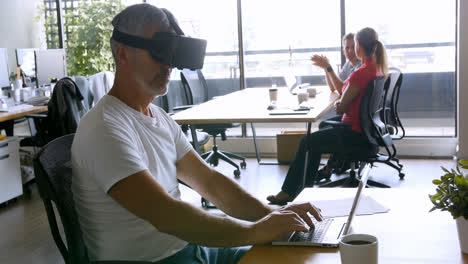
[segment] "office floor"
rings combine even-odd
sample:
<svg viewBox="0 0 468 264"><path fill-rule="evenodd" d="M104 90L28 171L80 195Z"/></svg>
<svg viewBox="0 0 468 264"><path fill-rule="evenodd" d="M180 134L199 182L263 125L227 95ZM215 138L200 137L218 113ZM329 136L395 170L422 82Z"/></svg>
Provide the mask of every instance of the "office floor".
<svg viewBox="0 0 468 264"><path fill-rule="evenodd" d="M52 239L43 205L37 192L35 184L32 184L33 190L31 199L20 198L15 202L0 207L0 259L0 263L13 263L17 264L28 263L43 264L64 263ZM442 171L440 167L452 168L456 165L454 160L444 159L402 159L406 175L405 180L400 181L397 172L385 165L379 165L371 170L370 178L389 185L394 188L414 188L431 189L428 193L433 191L431 180L439 177ZM279 166L263 165L258 165L255 159L247 159L247 169L241 171L241 177L237 181L248 190L262 201L266 201L264 197L279 191L288 167L284 165ZM220 161L219 170L229 176L233 177L233 168ZM182 188L183 197L195 197L191 190ZM338 178L343 176L333 176L332 180Z"/></svg>

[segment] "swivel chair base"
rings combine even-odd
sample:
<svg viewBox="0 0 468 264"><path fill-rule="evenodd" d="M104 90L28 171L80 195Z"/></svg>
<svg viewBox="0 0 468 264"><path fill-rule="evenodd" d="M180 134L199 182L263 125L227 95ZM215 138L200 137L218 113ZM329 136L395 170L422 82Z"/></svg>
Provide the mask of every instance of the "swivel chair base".
<svg viewBox="0 0 468 264"><path fill-rule="evenodd" d="M360 182L361 181L356 178L356 173L354 169L354 165L352 163L351 167L350 176L342 179L327 183L321 185L318 187L344 187L351 188L358 187L358 186ZM390 188L390 186L371 180L367 180L367 184L366 187ZM362 172L359 168L358 173Z"/></svg>
<svg viewBox="0 0 468 264"><path fill-rule="evenodd" d="M226 162L235 167L234 174L235 177L238 178L240 177L240 172L239 165L235 163L232 159L236 159L241 160L240 167L240 168L245 169L246 165L245 158L242 157L236 154L228 152L220 151L217 146L215 136L214 138L214 145L211 151L201 154L201 157L208 163L214 166L218 165L220 159Z"/></svg>

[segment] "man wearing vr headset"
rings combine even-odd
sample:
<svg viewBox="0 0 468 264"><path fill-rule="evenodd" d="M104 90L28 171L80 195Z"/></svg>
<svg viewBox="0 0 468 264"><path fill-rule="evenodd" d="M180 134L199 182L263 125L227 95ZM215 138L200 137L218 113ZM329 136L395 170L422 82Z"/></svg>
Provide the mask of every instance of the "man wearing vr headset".
<svg viewBox="0 0 468 264"><path fill-rule="evenodd" d="M113 18L114 33L110 42L116 65L115 81L113 87L80 122L72 147L73 182L72 189L83 237L91 260L146 260L161 263L236 263L248 249L236 247L270 242L286 232L295 230L306 231L313 225L309 213L321 221L319 210L309 203L297 204L275 210L259 201L244 190L234 181L211 168L199 157L185 137L180 128L165 112L151 103L155 97L166 94L170 75L173 67L197 69L202 67L206 42L185 37L172 16L167 10L157 8L148 4L138 4L127 8ZM177 179L186 183L231 217L221 217L209 213L181 200Z"/></svg>

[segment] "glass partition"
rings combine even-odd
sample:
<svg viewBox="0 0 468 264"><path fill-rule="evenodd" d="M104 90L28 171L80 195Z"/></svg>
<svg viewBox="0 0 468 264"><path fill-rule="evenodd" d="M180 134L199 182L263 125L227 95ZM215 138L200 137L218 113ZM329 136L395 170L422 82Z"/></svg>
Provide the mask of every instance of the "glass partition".
<svg viewBox="0 0 468 264"><path fill-rule="evenodd" d="M456 60L456 0L441 0L413 1L395 0L390 2L383 0L346 0L346 27L353 31L369 26L376 30L387 49L390 66L400 69L404 74L399 103L399 113L408 136L455 136L456 126L456 82L455 78ZM371 11L362 15L362 9Z"/></svg>

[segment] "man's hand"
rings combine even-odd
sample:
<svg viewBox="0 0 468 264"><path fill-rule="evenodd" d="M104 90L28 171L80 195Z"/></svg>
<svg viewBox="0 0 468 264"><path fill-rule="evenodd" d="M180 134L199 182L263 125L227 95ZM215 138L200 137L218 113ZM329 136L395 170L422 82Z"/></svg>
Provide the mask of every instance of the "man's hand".
<svg viewBox="0 0 468 264"><path fill-rule="evenodd" d="M298 214L310 227L314 227L313 223L309 215L309 214L313 216L317 221L322 221L323 219L322 215L321 214L321 209L315 206L309 202L303 202L301 203L291 204L284 207L284 210L289 210L294 212Z"/></svg>
<svg viewBox="0 0 468 264"><path fill-rule="evenodd" d="M330 64L327 57L322 55L313 55L311 58L312 64L317 66L325 70L326 70L327 67L331 65Z"/></svg>
<svg viewBox="0 0 468 264"><path fill-rule="evenodd" d="M309 214L311 215L319 221L323 220L320 212L321 210L308 202L303 203L293 204L281 208L269 214L255 223L254 228L255 240L261 243L267 243L273 241L285 233L295 231L299 231L306 232L314 226Z"/></svg>
<svg viewBox="0 0 468 264"><path fill-rule="evenodd" d="M271 213L254 223L253 228L254 232L251 234L255 237L251 238L257 243L261 244L268 243L278 238L283 234L288 232L299 231L307 232L309 229L306 222L296 213L290 210L278 210Z"/></svg>

